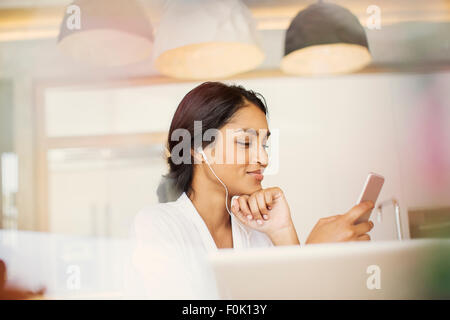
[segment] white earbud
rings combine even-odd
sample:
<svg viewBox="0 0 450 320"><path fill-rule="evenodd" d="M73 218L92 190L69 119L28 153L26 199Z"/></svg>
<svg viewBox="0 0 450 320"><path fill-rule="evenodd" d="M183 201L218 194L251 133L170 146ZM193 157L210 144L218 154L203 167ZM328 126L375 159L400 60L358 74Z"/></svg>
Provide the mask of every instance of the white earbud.
<svg viewBox="0 0 450 320"><path fill-rule="evenodd" d="M209 163L207 159L207 157L202 148L201 150L199 147L198 151L200 152L204 159L207 164L209 165Z"/></svg>

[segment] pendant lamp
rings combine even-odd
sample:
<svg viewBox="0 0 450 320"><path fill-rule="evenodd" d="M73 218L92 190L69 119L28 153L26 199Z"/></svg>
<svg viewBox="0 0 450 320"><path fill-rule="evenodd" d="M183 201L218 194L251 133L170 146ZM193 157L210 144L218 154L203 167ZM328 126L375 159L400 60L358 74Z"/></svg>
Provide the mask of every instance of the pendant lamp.
<svg viewBox="0 0 450 320"><path fill-rule="evenodd" d="M254 69L262 63L264 55L259 45L255 24L248 8L238 0L172 0L167 3L155 37L154 52L154 65L161 74L174 78L199 80L229 77L236 74Z"/></svg>
<svg viewBox="0 0 450 320"><path fill-rule="evenodd" d="M298 13L291 23L286 33L284 57L281 62L281 70L287 74L300 75L315 75L349 73L361 69L370 63L371 59L366 34L357 17L346 8L330 3L319 2L311 5Z"/></svg>
<svg viewBox="0 0 450 320"><path fill-rule="evenodd" d="M100 66L110 67L126 65L138 62L151 57L153 45L153 29L141 6L134 0L75 0L66 10L65 16L61 25L58 41L58 45L63 52L77 60Z"/></svg>

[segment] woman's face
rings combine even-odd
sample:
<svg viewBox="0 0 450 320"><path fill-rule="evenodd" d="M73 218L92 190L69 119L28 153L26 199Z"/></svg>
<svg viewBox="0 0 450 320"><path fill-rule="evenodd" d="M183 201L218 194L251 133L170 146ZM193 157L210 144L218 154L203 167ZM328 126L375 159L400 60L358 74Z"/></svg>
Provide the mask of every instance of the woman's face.
<svg viewBox="0 0 450 320"><path fill-rule="evenodd" d="M204 150L213 169L219 178L224 182L228 189L231 196L235 195L250 194L262 188L261 183L263 178L264 170L268 166L267 140L270 134L266 117L263 111L253 104L249 103L237 111L226 125L219 130L220 134L218 139L207 147ZM218 182L217 179L207 167L205 167L208 177Z"/></svg>

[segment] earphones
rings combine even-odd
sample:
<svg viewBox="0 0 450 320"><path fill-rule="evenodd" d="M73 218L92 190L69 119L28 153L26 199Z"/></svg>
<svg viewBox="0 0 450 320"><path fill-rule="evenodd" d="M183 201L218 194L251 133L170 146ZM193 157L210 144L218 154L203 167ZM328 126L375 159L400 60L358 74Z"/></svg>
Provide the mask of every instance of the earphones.
<svg viewBox="0 0 450 320"><path fill-rule="evenodd" d="M225 201L226 209L230 216L234 216L233 215L229 209L228 206L228 200L227 202L228 196L228 190L226 186L223 182L216 174L212 168L207 158L207 157L202 148L198 148L197 151L201 154L209 168L214 175L223 186L224 187L226 192ZM233 196L231 200L230 204L232 204L234 199L239 197L237 196Z"/></svg>
<svg viewBox="0 0 450 320"><path fill-rule="evenodd" d="M223 186L224 187L226 192L225 200L226 210L233 219L233 215L231 211L229 210L228 205L227 198L228 200L228 190L226 186L223 182L216 174L212 168L208 160L206 155L203 150L204 149L200 147L196 150L203 156L205 162L208 166L211 171L218 180ZM238 224L244 232L246 236L246 238L247 246L250 247L250 234L248 230L246 228L239 220L240 219L236 219L236 220ZM234 199L240 197L238 196L233 196L231 200L230 204L232 204Z"/></svg>

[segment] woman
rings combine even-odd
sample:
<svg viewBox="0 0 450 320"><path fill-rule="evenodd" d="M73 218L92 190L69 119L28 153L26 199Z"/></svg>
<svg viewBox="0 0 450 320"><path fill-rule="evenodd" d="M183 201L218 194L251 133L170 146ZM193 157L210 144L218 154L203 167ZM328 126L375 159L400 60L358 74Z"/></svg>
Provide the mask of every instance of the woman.
<svg viewBox="0 0 450 320"><path fill-rule="evenodd" d="M149 243L160 252L157 259L166 259L170 253L170 261L162 268L167 270L168 265L179 266L170 273L192 277L187 267L197 268L191 263L210 250L216 250L220 248L241 248L288 245L300 245L286 197L279 187L262 188L263 172L268 165L267 144L270 134L267 121L267 108L262 96L239 86L230 86L217 82L206 82L193 89L183 98L174 115L169 131L167 147L169 155L168 159L169 173L158 191L159 199L174 200L145 208L136 216L134 230L139 243ZM373 228L373 222L354 224L357 218L374 207L372 202L365 202L352 208L348 213L320 219L308 237L306 244L315 243L369 240L368 232ZM140 271L149 269L141 259Z"/></svg>

